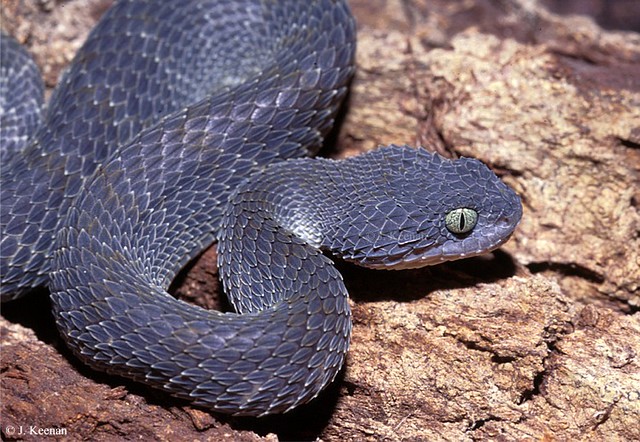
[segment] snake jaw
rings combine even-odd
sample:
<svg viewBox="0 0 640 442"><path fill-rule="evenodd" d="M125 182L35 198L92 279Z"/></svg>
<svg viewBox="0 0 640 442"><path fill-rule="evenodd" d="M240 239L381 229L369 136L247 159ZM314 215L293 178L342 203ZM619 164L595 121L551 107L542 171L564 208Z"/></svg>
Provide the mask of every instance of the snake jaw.
<svg viewBox="0 0 640 442"><path fill-rule="evenodd" d="M496 242L466 251L458 252L446 254L441 247L434 252L434 248L430 247L420 248L417 247L413 248L406 254L394 256L385 256L384 261L376 261L369 259L364 259L352 258L348 256L340 256L341 259L365 267L378 270L406 270L422 268L428 266L437 265L449 261L474 257L489 253L498 248L509 240L513 233L503 236Z"/></svg>

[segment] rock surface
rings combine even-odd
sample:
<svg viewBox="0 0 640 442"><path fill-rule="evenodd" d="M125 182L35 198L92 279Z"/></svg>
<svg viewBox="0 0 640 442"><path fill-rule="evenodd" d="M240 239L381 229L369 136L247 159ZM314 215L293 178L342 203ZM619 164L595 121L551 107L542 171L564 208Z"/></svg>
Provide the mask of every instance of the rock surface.
<svg viewBox="0 0 640 442"><path fill-rule="evenodd" d="M341 121L323 154L343 158L388 143L420 144L449 156L473 156L485 162L522 196L525 212L516 234L501 250L487 256L426 269L401 272L379 272L338 264L352 296L354 325L352 345L345 373L315 401L287 415L257 420L212 415L138 385L88 370L72 357L58 338L45 292L5 305L0 319L2 418L2 439L35 438L18 430L64 428L68 439L263 440L640 440L640 182L640 33L605 31L585 17L554 15L532 0L497 1L351 0L359 24L358 70ZM70 0L63 3L3 1L2 27L31 48L51 88L95 21L111 3L106 0ZM213 247L173 283L174 293L207 307L221 307Z"/></svg>

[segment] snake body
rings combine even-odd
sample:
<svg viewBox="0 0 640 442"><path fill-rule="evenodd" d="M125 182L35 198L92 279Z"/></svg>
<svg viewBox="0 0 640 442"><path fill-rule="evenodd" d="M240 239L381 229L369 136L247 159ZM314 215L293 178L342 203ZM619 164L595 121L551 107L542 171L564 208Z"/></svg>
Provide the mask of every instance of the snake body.
<svg viewBox="0 0 640 442"><path fill-rule="evenodd" d="M121 0L105 13L64 75L41 119L33 68L11 69L12 57L2 59L10 80L34 83L27 107L8 105L28 101L3 99L3 121L15 121L13 132L3 132L2 150L0 271L2 300L11 300L41 285L49 288L57 325L66 343L81 360L96 369L137 380L216 411L240 415L262 415L287 411L315 397L337 375L345 360L351 329L350 310L343 279L323 251L329 250L343 258L370 267L411 268L484 253L507 241L521 217L520 199L480 162L472 159L446 160L425 150L391 145L344 161L303 158L316 152L330 128L354 70L355 25L346 3L339 0L279 0L181 1ZM208 245L217 240L222 283L236 311L230 314L204 310L174 299L165 291L178 271ZM3 35L2 47L21 54L25 52ZM16 86L1 89L8 98Z"/></svg>

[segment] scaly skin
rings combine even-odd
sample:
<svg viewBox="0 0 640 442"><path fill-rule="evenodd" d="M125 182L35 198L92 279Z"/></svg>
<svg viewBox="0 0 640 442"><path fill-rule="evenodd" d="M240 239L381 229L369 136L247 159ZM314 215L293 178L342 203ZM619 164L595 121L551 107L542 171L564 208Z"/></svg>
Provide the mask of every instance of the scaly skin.
<svg viewBox="0 0 640 442"><path fill-rule="evenodd" d="M255 416L284 412L314 398L339 372L348 351L351 323L347 293L341 277L322 249L369 267L410 268L488 252L508 239L521 217L520 199L481 163L468 159L451 162L420 149L392 146L344 161L301 159L317 150L330 127L354 71L355 25L344 0L236 0L232 2L131 0L117 2L96 26L54 93L43 121L21 153L10 153L0 181L2 198L0 260L3 300L12 299L36 286L48 286L61 335L80 360L97 369L137 380L218 412ZM209 312L174 299L165 290L181 267L214 241L219 241L219 261L223 284L238 313Z"/></svg>

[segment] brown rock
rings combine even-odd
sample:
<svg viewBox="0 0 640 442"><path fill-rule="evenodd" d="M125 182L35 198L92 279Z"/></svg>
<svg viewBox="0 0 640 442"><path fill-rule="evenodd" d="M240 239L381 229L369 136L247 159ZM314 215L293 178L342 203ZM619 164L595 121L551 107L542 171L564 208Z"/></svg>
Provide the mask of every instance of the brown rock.
<svg viewBox="0 0 640 442"><path fill-rule="evenodd" d="M340 158L389 143L421 144L451 156L475 156L488 164L521 194L526 212L514 238L499 251L486 257L416 271L376 272L339 263L353 299L354 326L352 348L344 375L315 401L285 416L259 420L227 418L206 413L140 386L86 369L63 349L43 295L3 306L1 346L2 436L15 439L8 428L64 428L69 439L254 440L263 439L384 440L640 440L640 228L638 172L640 168L640 34L604 31L587 18L554 15L532 1L353 0L351 4L359 24L358 70L343 119L328 154ZM56 5L46 2L3 2L2 26L32 49L50 87L109 2L104 0L73 0ZM221 305L206 296L219 295L215 267L215 253L212 249L174 283L174 291L207 307Z"/></svg>

